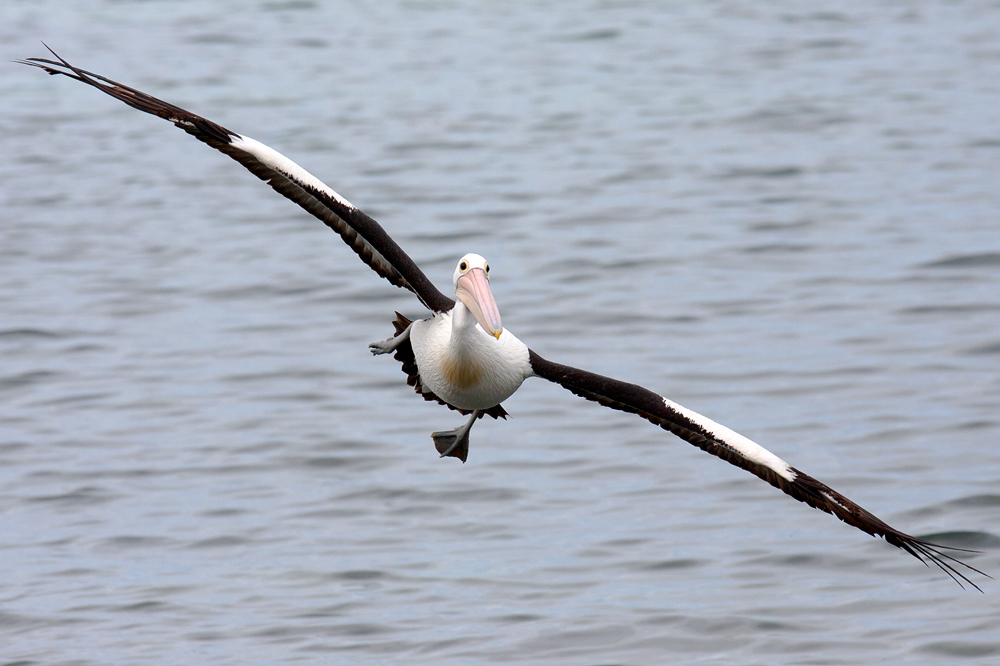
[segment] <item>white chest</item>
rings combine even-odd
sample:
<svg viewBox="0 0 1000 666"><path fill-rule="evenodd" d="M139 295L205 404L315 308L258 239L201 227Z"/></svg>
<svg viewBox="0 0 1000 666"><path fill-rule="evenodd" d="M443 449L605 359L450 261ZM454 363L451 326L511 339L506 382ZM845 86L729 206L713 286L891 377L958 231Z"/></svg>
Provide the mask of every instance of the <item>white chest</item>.
<svg viewBox="0 0 1000 666"><path fill-rule="evenodd" d="M453 311L415 322L409 335L422 382L425 387L447 403L462 409L485 409L495 406L512 395L531 372L527 347L519 340L505 329L497 340L477 326L459 327L453 326Z"/></svg>

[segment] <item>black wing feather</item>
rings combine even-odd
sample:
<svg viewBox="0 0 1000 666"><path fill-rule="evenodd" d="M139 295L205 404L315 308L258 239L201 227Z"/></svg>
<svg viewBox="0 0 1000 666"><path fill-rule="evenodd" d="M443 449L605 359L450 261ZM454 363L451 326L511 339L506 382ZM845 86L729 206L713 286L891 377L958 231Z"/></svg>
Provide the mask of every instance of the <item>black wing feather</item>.
<svg viewBox="0 0 1000 666"><path fill-rule="evenodd" d="M534 375L560 385L577 395L619 411L637 414L707 452L750 472L797 500L835 516L844 522L902 549L925 563L932 562L960 585L964 582L981 591L960 569L991 577L942 551L975 552L932 543L899 531L828 486L792 467L778 469L746 456L732 442L726 441L725 433L707 418L699 422L691 412L684 413L671 407L663 397L640 386L549 361L529 349L529 358Z"/></svg>
<svg viewBox="0 0 1000 666"><path fill-rule="evenodd" d="M246 138L211 121L171 104L97 74L74 67L49 48L58 61L33 57L18 62L43 69L53 75L61 74L92 86L136 109L169 121L201 141L233 158L274 189L322 221L339 234L369 267L392 284L410 290L430 309L437 312L449 311L454 305L454 301L439 291L409 257L375 220L334 193L320 189L295 174L268 163L240 147L240 142Z"/></svg>

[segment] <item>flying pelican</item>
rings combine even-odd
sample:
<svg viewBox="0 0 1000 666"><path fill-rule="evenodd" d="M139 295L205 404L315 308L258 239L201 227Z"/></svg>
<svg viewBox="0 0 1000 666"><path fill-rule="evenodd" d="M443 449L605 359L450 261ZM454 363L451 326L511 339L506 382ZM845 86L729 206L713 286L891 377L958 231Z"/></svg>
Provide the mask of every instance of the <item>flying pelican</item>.
<svg viewBox="0 0 1000 666"><path fill-rule="evenodd" d="M136 109L164 119L237 161L260 179L336 231L370 268L394 285L412 291L432 315L413 322L396 312L394 336L369 345L375 355L394 353L417 393L470 417L461 427L431 434L439 455L467 460L470 428L483 416L507 417L501 403L515 392L526 378L537 377L556 383L579 396L616 410L637 414L699 448L753 474L797 500L828 513L872 536L881 537L927 564L933 563L956 582L983 591L967 577L966 571L989 576L941 550L973 552L939 545L901 532L826 485L795 468L751 440L710 419L642 387L544 359L505 329L490 289L490 267L481 255L469 253L460 259L453 274L454 300L438 290L377 222L297 164L266 145L185 110L100 75L77 68L49 49L56 60L33 58L17 61L88 84Z"/></svg>

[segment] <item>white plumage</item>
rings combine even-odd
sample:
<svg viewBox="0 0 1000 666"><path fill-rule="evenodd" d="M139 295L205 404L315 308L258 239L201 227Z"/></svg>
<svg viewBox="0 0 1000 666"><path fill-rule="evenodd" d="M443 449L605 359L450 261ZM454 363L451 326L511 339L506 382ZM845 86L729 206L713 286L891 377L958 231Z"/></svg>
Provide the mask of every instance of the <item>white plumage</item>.
<svg viewBox="0 0 1000 666"><path fill-rule="evenodd" d="M447 403L464 410L487 409L501 403L513 394L527 377L532 375L527 346L507 330L503 330L499 338L495 338L484 331L463 303L457 302L454 310L412 323L410 338L423 385Z"/></svg>

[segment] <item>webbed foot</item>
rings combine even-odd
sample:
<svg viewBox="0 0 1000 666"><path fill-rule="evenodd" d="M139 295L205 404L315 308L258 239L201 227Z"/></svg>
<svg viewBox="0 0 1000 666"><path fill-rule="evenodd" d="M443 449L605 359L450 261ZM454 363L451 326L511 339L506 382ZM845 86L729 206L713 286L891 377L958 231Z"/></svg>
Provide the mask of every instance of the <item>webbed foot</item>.
<svg viewBox="0 0 1000 666"><path fill-rule="evenodd" d="M412 327L412 322L402 332L395 336L382 341L373 342L369 344L370 351L375 355L387 354L394 351L404 342L409 339L410 331Z"/></svg>
<svg viewBox="0 0 1000 666"><path fill-rule="evenodd" d="M464 463L468 457L469 433L473 425L481 414L481 410L476 410L471 413L470 419L463 425L450 431L439 431L431 434L437 450L442 458L447 456L459 458Z"/></svg>
<svg viewBox="0 0 1000 666"><path fill-rule="evenodd" d="M463 463L467 460L469 441L469 429L463 426L449 431L438 431L431 434L436 448L442 458L447 456L459 458Z"/></svg>
<svg viewBox="0 0 1000 666"><path fill-rule="evenodd" d="M373 355L378 355L390 353L399 345L395 343L395 338L390 338L383 341L378 341L370 343L368 346Z"/></svg>

